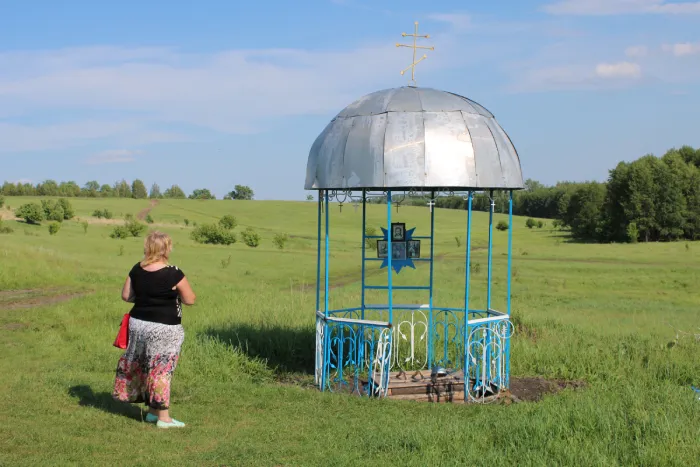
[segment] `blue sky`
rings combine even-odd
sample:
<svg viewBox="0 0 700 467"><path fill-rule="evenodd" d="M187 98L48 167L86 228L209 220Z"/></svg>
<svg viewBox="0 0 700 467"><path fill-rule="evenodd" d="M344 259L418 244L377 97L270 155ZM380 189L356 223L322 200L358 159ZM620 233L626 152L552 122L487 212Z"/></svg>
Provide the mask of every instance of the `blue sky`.
<svg viewBox="0 0 700 467"><path fill-rule="evenodd" d="M438 2L341 0L240 2L203 0L196 2L123 0L119 2L0 0L0 180L37 182L48 179L112 183L123 178L157 182L163 188L176 182L188 192L206 186L220 198L236 184L250 184L259 199L303 199L306 161L312 142L334 115L357 98L372 91L409 84L399 71L411 63L411 51L394 47L417 21L436 49L417 69L417 85L447 90L470 97L492 111L518 148L525 176L550 184L562 180L604 180L615 163L687 144L700 147L700 1L631 0L445 1Z"/></svg>

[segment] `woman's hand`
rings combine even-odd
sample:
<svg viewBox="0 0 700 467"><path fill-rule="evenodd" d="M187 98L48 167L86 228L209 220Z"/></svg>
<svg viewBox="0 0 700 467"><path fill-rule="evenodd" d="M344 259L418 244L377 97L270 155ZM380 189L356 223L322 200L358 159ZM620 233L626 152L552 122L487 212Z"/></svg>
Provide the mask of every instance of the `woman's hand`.
<svg viewBox="0 0 700 467"><path fill-rule="evenodd" d="M135 303L135 294L131 285L131 281L130 277L127 277L122 290L122 300L129 303Z"/></svg>
<svg viewBox="0 0 700 467"><path fill-rule="evenodd" d="M185 276L176 286L176 287L180 296L182 303L189 306L194 305L196 297L186 277Z"/></svg>

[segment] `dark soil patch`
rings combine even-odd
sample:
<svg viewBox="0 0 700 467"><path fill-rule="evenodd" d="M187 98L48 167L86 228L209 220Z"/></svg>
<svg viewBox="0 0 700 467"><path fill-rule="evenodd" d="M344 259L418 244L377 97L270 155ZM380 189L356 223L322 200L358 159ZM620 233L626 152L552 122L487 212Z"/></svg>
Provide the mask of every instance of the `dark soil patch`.
<svg viewBox="0 0 700 467"><path fill-rule="evenodd" d="M504 398L510 398L514 402L535 402L541 400L544 395L553 394L565 389L578 389L586 387L586 383L582 381L549 380L541 377L525 377L523 378L511 378L510 383L510 389L509 393L505 394Z"/></svg>
<svg viewBox="0 0 700 467"><path fill-rule="evenodd" d="M45 289L34 289L6 291L0 292L0 310L24 309L56 304L84 296L88 295L92 292L79 292L58 288L49 288Z"/></svg>
<svg viewBox="0 0 700 467"><path fill-rule="evenodd" d="M159 200L155 199L154 199L150 201L150 205L149 207L142 210L136 215L137 219L144 221L153 208L159 204Z"/></svg>

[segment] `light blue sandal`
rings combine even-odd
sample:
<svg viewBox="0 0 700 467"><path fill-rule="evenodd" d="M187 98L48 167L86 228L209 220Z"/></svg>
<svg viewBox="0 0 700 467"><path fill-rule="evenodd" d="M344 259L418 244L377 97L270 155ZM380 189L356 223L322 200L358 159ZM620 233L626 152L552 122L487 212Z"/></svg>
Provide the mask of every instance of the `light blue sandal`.
<svg viewBox="0 0 700 467"><path fill-rule="evenodd" d="M158 419L159 418L155 415L151 413L147 413L146 417L145 417L144 421L148 423L157 423Z"/></svg>
<svg viewBox="0 0 700 467"><path fill-rule="evenodd" d="M172 419L172 421L170 422L166 422L159 420L157 422L157 427L160 428L180 428L185 427L185 423Z"/></svg>

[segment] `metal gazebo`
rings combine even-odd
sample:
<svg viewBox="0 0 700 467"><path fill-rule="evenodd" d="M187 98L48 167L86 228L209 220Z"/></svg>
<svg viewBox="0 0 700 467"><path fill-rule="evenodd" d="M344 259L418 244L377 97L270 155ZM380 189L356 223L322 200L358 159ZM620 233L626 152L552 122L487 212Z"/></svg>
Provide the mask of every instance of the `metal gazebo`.
<svg viewBox="0 0 700 467"><path fill-rule="evenodd" d="M476 102L456 94L433 89L409 86L383 90L364 96L341 111L327 126L312 145L308 159L305 189L318 191L318 255L317 262L315 383L322 390L345 391L376 397L391 395L391 388L409 370L431 370L431 381L449 374L460 381L465 401L487 400L509 387L510 341L514 325L509 321L511 310L512 219L513 191L524 187L519 157L511 141L490 112ZM329 309L330 214L329 203L341 197L354 199L362 203L362 291L360 303L351 308ZM466 236L464 298L464 307L447 308L433 302L434 273L435 203L438 196L464 196L466 204ZM470 273L472 249L472 206L475 193L487 193L491 198L489 218L487 296L485 307L475 307L470 301ZM498 311L491 307L494 192L499 190L509 192L507 309ZM419 237L406 230L404 224L392 222L392 195L424 196L430 207L430 236ZM429 284L414 286L393 286L393 277L414 261L429 265ZM366 235L367 201L378 197L386 200L386 226L382 227L383 235ZM375 260L387 267L386 286L367 286L366 269ZM425 290L429 299L424 304L402 305L394 299L402 290ZM367 290L386 290L386 303L365 303ZM416 257L414 241L429 241L429 254L424 258ZM377 241L378 254L368 253L367 240ZM425 355L417 362L416 342L423 346Z"/></svg>

